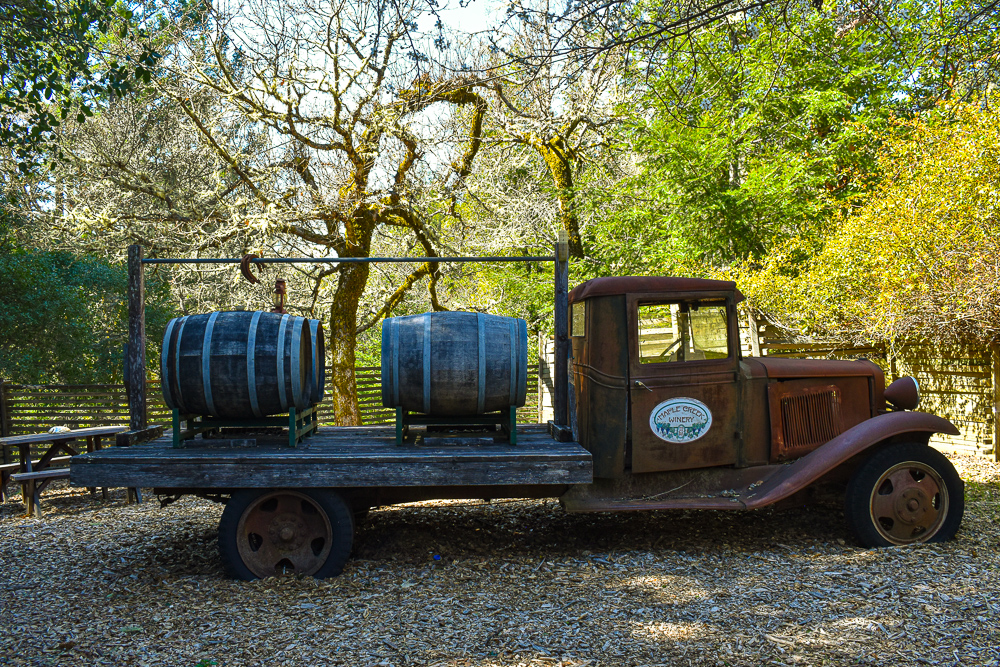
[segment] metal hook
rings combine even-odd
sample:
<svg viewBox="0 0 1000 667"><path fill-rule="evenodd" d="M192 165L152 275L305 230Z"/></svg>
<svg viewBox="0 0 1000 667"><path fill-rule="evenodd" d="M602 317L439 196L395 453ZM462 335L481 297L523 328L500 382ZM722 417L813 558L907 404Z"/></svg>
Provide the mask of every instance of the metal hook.
<svg viewBox="0 0 1000 667"><path fill-rule="evenodd" d="M256 284L260 282L258 278L251 273L249 264L252 259L259 258L259 255L253 254L245 254L240 263L240 270L245 279L252 284Z"/></svg>

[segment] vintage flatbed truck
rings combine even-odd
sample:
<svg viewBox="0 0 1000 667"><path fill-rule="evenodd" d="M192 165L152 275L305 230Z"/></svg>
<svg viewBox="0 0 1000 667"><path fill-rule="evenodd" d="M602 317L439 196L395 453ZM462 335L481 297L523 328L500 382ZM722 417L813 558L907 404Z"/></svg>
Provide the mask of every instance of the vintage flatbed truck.
<svg viewBox="0 0 1000 667"><path fill-rule="evenodd" d="M295 448L259 437L252 446L234 439L192 441L193 446L175 447L169 436L127 448L112 448L72 458L71 481L76 486L152 487L161 495L193 494L227 502L219 527L220 552L229 575L247 579L289 571L323 577L339 574L350 556L356 519L372 507L421 500L456 498L556 498L570 512L705 509L747 510L800 500L820 484L841 484L847 523L861 544L871 546L947 540L958 531L964 508L964 484L947 458L927 445L932 433L958 433L950 421L914 410L920 400L916 380L904 377L885 388L882 370L871 361L742 358L736 308L743 297L732 282L672 277L616 277L591 279L568 292L566 245L557 244L554 256L523 259L555 262L555 314L556 346L554 419L547 425L519 426L516 445L487 433L438 434L430 431L400 446L392 426L324 428ZM143 382L142 256L130 247L130 404L136 434L145 429L143 395L132 389Z"/></svg>

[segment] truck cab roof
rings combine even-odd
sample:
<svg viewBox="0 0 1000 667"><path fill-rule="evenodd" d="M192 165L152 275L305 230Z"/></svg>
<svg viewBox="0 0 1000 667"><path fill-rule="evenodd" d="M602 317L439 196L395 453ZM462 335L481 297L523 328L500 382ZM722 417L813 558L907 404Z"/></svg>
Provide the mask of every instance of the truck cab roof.
<svg viewBox="0 0 1000 667"><path fill-rule="evenodd" d="M604 277L591 279L575 287L568 295L568 302L572 303L593 297L632 294L649 294L660 293L665 296L676 293L708 292L732 292L735 297L735 304L745 299L736 287L735 282L729 281L679 277L655 276L624 276L622 277Z"/></svg>

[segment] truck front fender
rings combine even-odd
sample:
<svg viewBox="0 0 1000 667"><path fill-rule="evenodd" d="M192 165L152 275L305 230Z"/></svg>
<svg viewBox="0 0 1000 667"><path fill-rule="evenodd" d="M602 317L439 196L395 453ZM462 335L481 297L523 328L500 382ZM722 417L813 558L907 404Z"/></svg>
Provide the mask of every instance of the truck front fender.
<svg viewBox="0 0 1000 667"><path fill-rule="evenodd" d="M850 459L871 447L891 437L907 433L929 434L936 433L959 435L957 427L947 420L932 414L906 411L884 414L865 421L851 428L798 460L781 467L758 486L742 495L739 501L749 510L773 504L805 488Z"/></svg>

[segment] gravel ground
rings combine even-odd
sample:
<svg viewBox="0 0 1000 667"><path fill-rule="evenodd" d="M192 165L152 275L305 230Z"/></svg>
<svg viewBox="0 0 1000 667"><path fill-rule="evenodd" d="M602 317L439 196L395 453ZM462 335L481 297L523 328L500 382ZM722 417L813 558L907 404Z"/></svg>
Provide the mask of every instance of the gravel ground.
<svg viewBox="0 0 1000 667"><path fill-rule="evenodd" d="M1000 665L1000 463L954 457L967 485L967 513L957 540L944 544L870 550L853 547L837 506L746 513L682 512L617 515L568 515L553 501L423 503L373 511L358 531L354 557L341 577L326 581L288 577L245 583L224 579L218 559L215 533L222 506L188 497L162 510L156 502L126 507L122 489L103 502L78 489L56 488L43 497L44 520L25 519L18 500L0 505L0 665L159 665L185 667L244 665L847 665Z"/></svg>

